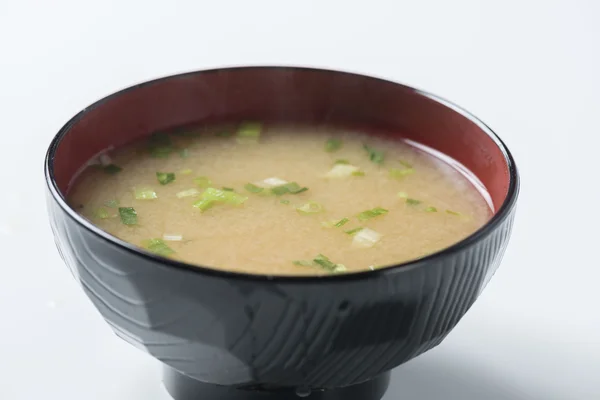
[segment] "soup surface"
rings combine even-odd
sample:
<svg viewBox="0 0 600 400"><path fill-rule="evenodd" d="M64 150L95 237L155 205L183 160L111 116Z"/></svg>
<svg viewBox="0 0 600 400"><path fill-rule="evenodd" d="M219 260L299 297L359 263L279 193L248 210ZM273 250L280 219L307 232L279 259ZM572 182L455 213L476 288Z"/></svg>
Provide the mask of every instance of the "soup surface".
<svg viewBox="0 0 600 400"><path fill-rule="evenodd" d="M482 195L468 179L456 169L427 152L407 144L340 129L290 126L264 126L258 123L244 123L239 126L190 129L167 135L160 134L99 156L98 163L83 170L69 194L69 202L80 214L111 234L160 255L208 267L258 274L281 275L317 275L375 269L418 258L445 248L473 233L490 218L492 211Z"/></svg>

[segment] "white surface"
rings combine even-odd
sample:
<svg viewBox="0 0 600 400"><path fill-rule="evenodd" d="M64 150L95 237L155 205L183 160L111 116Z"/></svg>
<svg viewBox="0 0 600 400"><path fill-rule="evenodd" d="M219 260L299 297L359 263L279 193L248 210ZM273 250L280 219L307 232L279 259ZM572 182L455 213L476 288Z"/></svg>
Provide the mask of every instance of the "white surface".
<svg viewBox="0 0 600 400"><path fill-rule="evenodd" d="M325 1L287 1L128 1L4 0L0 2L0 109L2 192L0 196L0 244L3 258L0 281L0 398L4 400L63 399L110 400L166 400L155 361L115 337L75 283L56 252L46 216L42 162L47 145L55 133L72 115L101 97L126 86L155 77L194 69L235 64L296 64L339 68L386 77L434 92L474 112L500 134L514 153L522 175L522 190L514 234L502 266L472 310L441 346L398 370L388 399L513 400L600 399L600 264L597 257L600 201L598 155L600 127L600 1L583 1Z"/></svg>

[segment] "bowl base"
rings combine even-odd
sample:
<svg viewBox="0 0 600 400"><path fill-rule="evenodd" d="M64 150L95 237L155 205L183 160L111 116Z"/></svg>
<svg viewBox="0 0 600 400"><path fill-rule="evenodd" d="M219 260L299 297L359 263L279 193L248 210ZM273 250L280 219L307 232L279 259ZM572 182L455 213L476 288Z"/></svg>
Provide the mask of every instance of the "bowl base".
<svg viewBox="0 0 600 400"><path fill-rule="evenodd" d="M271 391L265 390L258 391L204 383L189 377L165 365L163 379L165 387L174 400L297 400L380 400L387 390L390 380L390 372L384 373L368 381L350 386L336 389L312 391L294 388L286 389L279 389Z"/></svg>

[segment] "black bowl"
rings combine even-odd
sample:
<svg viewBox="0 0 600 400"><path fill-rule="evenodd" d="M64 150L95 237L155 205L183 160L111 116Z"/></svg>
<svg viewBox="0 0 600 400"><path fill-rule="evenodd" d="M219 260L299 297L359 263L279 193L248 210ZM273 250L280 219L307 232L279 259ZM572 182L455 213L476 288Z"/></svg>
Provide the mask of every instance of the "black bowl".
<svg viewBox="0 0 600 400"><path fill-rule="evenodd" d="M518 174L511 154L497 136L474 116L444 100L418 90L384 80L344 72L290 67L244 67L201 71L169 77L137 85L107 97L84 109L62 128L49 147L45 164L50 221L59 252L98 310L118 336L155 357L165 365L167 390L178 400L201 398L217 399L310 397L316 399L379 399L386 389L390 370L439 344L469 309L499 265L510 236L519 184ZM469 237L444 250L421 259L376 271L321 277L281 277L235 273L194 266L154 255L110 235L79 216L64 200L73 177L88 160L103 149L121 145L154 132L185 125L242 119L340 124L364 127L374 134L408 138L438 150L460 162L480 179L490 194L496 212L488 223Z"/></svg>

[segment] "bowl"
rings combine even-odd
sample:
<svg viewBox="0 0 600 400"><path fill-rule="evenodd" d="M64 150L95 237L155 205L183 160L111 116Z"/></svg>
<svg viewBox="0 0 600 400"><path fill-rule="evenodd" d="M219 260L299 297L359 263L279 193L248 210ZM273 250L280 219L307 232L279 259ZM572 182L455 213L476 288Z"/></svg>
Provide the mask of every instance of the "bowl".
<svg viewBox="0 0 600 400"><path fill-rule="evenodd" d="M486 125L464 110L434 95L389 81L351 73L319 69L275 66L213 69L172 76L132 86L96 102L72 118L56 135L49 147L45 162L48 208L52 230L59 253L98 311L118 336L164 363L166 388L176 400L225 399L380 399L388 386L390 370L440 344L476 300L499 265L511 234L519 183L516 166L506 146ZM97 153L159 131L192 124L246 119L359 126L374 134L411 139L453 158L473 173L485 185L494 207L493 217L479 230L453 246L423 258L375 271L320 277L265 276L230 272L195 266L154 255L108 234L81 217L66 203L65 196L76 173Z"/></svg>

